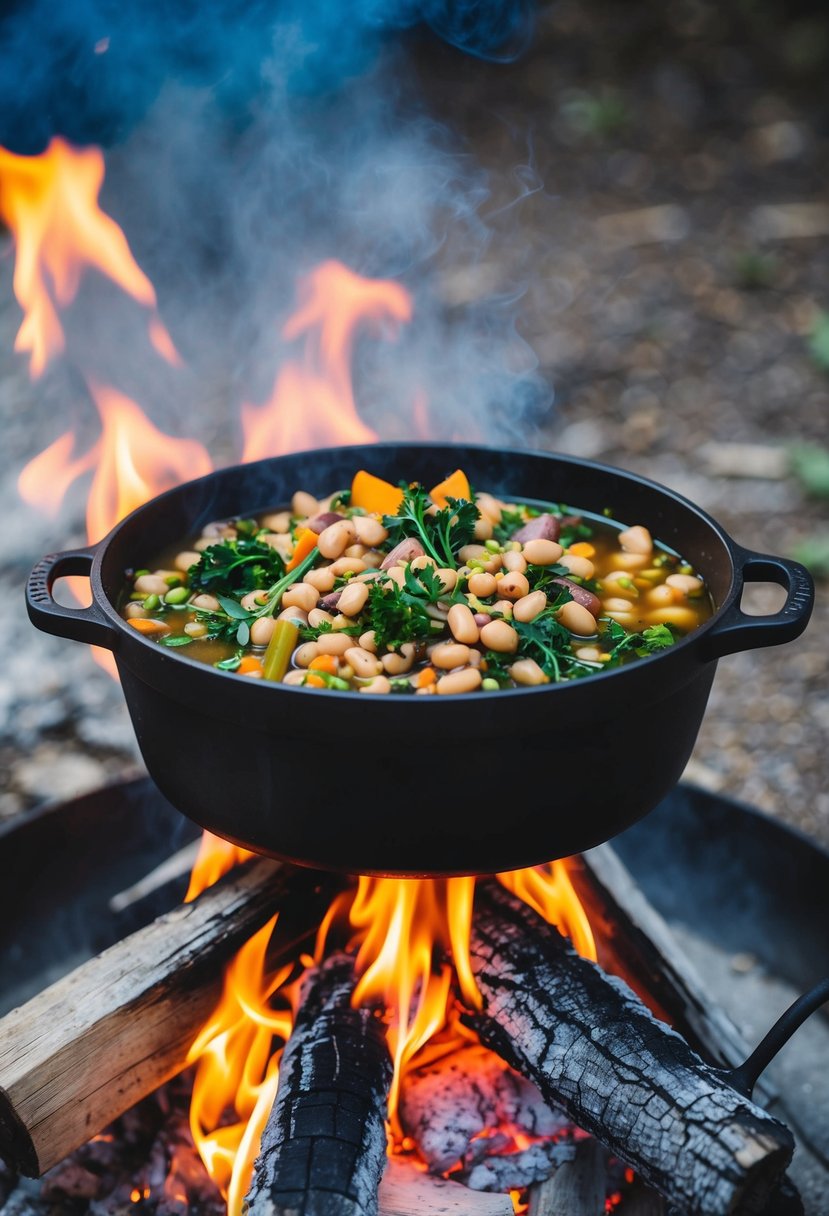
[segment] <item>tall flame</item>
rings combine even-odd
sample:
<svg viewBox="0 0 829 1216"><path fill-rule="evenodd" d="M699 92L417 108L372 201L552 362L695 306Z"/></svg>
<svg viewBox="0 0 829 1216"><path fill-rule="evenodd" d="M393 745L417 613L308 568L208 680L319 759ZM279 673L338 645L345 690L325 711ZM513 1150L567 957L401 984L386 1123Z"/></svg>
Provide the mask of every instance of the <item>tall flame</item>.
<svg viewBox="0 0 829 1216"><path fill-rule="evenodd" d="M400 1145L404 1136L396 1114L401 1086L408 1070L424 1063L432 1041L439 1035L441 1055L468 1041L470 1033L458 1023L457 992L467 1007L480 1007L480 998L474 979L469 947L475 885L475 878L393 880L361 876L356 888L335 898L319 930L315 957L324 957L330 932L344 923L350 927L359 980L353 996L354 1004L381 1005L386 1009L387 1037L394 1068L388 1111L394 1145ZM192 1120L194 1139L209 1172L227 1197L229 1216L239 1216L275 1087L276 1063L263 1052L263 1041L241 1025L240 1010L247 1009L257 1025L285 1039L291 1024L284 1009L286 969L272 976L265 969L256 976L252 962L264 966L266 941L261 934L258 946L229 969L222 1002L190 1051L189 1060L198 1063ZM595 947L587 918L569 879L565 862L558 862L497 876L500 881L569 937L580 954L596 959ZM227 1123L227 1110L254 1110L252 1125L244 1129L240 1118ZM274 996L279 1005L274 1013L267 1004Z"/></svg>
<svg viewBox="0 0 829 1216"><path fill-rule="evenodd" d="M300 306L283 327L282 336L288 340L305 340L302 360L289 360L280 368L270 400L261 409L245 403L241 406L244 437L243 462L271 455L336 444L356 444L376 441L378 435L362 421L358 413L352 383L352 353L358 329L367 322L383 333L394 333L397 326L412 319L411 297L400 284L386 280L372 280L360 276L339 262L330 260L315 268L299 286Z"/></svg>
<svg viewBox="0 0 829 1216"><path fill-rule="evenodd" d="M56 306L65 307L75 298L83 270L94 267L144 307L156 310L156 294L151 282L136 263L121 227L98 207L98 199L104 176L104 158L98 147L76 148L56 136L39 156L20 156L0 147L0 216L13 233L16 249L13 288L24 315L15 343L15 350L29 353L32 377L41 375L50 359L64 349L65 337ZM151 337L157 350L172 362L178 361L173 343L157 316L152 317Z"/></svg>

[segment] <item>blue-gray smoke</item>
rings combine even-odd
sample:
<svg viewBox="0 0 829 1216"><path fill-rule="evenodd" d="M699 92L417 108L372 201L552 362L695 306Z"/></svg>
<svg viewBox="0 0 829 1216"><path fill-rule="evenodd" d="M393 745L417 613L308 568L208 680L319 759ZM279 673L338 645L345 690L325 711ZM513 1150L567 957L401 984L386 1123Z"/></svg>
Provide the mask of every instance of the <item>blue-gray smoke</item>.
<svg viewBox="0 0 829 1216"><path fill-rule="evenodd" d="M0 144L20 153L38 153L56 132L76 143L110 144L123 138L147 110L166 81L209 87L241 116L260 94L264 62L272 46L280 46L281 69L289 88L297 94L331 90L368 69L388 35L423 24L461 50L487 58L511 57L528 43L535 0L176 0L7 0L0 10Z"/></svg>
<svg viewBox="0 0 829 1216"><path fill-rule="evenodd" d="M424 23L469 53L490 56L512 54L527 35L532 0L182 0L25 0L1 25L0 120L17 131L16 150L39 151L55 131L78 144L99 143L107 147L107 174L101 205L121 224L139 263L157 287L161 312L184 358L187 370L172 370L154 355L132 302L96 276L86 276L78 299L65 316L68 364L135 397L159 425L176 433L200 435L223 462L239 452L234 428L240 401L264 402L282 362L301 353L279 333L296 305L296 283L323 259L338 259L363 276L398 279L414 295L415 317L394 345L366 335L356 351L359 410L383 438L412 437L413 402L426 400L430 437L529 444L537 415L551 397L517 324L523 285L532 268L532 253L520 231L522 198L541 188L531 163L505 166L500 182L480 168L455 134L428 114L403 30ZM418 41L419 65L430 48ZM55 419L55 438L66 421Z"/></svg>

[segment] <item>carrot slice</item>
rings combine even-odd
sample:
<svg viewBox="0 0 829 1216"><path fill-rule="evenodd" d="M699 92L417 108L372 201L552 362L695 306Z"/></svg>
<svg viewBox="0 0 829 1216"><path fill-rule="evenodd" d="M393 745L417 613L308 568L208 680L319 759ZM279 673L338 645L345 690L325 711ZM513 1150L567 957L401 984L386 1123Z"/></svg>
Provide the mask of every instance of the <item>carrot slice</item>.
<svg viewBox="0 0 829 1216"><path fill-rule="evenodd" d="M594 546L588 542L578 542L570 545L567 551L570 554L587 558L592 558L596 551Z"/></svg>
<svg viewBox="0 0 829 1216"><path fill-rule="evenodd" d="M318 534L311 529L306 528L301 531L296 542L291 558L285 567L286 573L291 571L298 566L317 544L318 538Z"/></svg>
<svg viewBox="0 0 829 1216"><path fill-rule="evenodd" d="M147 636L159 636L170 632L170 627L163 622L152 618L131 618L127 623L139 632Z"/></svg>
<svg viewBox="0 0 829 1216"><path fill-rule="evenodd" d="M424 688L436 683L437 679L436 673L430 666L422 670L417 677L416 683L418 688Z"/></svg>
<svg viewBox="0 0 829 1216"><path fill-rule="evenodd" d="M363 470L359 470L353 478L351 490L351 506L359 508L367 512L379 515L395 515L403 498L403 491L398 487Z"/></svg>
<svg viewBox="0 0 829 1216"><path fill-rule="evenodd" d="M263 667L261 660L255 656L249 655L243 657L237 670L239 674L250 674L256 672L262 673Z"/></svg>
<svg viewBox="0 0 829 1216"><path fill-rule="evenodd" d="M319 676L312 673L306 676L304 683L306 687L325 688L327 683Z"/></svg>
<svg viewBox="0 0 829 1216"><path fill-rule="evenodd" d="M440 508L448 507L447 498L449 497L471 501L472 495L468 479L462 471L458 469L429 491L431 499Z"/></svg>
<svg viewBox="0 0 829 1216"><path fill-rule="evenodd" d="M308 665L309 670L326 672L328 675L337 676L339 666L337 658L332 655L323 654L315 657Z"/></svg>

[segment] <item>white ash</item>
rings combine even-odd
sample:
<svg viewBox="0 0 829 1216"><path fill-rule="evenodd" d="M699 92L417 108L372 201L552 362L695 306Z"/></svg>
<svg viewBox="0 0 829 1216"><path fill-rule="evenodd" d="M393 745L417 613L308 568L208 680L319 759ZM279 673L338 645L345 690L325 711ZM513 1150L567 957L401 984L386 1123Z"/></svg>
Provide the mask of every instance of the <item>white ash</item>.
<svg viewBox="0 0 829 1216"><path fill-rule="evenodd" d="M572 1141L552 1142L538 1142L523 1150L514 1153L489 1156L468 1171L461 1172L458 1177L470 1190L503 1192L545 1181L559 1166L575 1157L575 1145Z"/></svg>
<svg viewBox="0 0 829 1216"><path fill-rule="evenodd" d="M568 1126L566 1118L546 1105L535 1087L492 1054L473 1044L438 1059L429 1065L408 1075L401 1094L400 1116L404 1131L415 1140L421 1153L434 1172L445 1172L467 1156L474 1141L478 1152L478 1138L503 1124L532 1136L552 1137Z"/></svg>

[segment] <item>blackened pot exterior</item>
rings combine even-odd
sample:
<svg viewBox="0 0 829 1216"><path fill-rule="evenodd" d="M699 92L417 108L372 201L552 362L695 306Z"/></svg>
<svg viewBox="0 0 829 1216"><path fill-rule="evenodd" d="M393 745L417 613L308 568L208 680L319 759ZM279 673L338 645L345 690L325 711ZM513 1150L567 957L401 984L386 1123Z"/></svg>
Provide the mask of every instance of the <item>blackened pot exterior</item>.
<svg viewBox="0 0 829 1216"><path fill-rule="evenodd" d="M147 768L164 795L196 822L246 847L303 864L354 872L410 875L494 872L569 855L614 836L646 813L675 785L693 748L719 657L732 651L791 640L804 630L811 609L812 583L802 566L742 550L703 512L675 494L629 473L558 456L449 445L396 444L308 452L221 471L157 497L123 521L95 550L50 556L33 572L28 595L29 615L43 629L107 646L115 652L124 692ZM223 673L152 643L127 626L116 611L126 568L143 564L152 553L198 532L209 520L256 513L284 504L298 488L321 497L347 484L361 466L390 481L418 479L429 485L461 466L477 488L508 497L560 502L593 511L608 507L625 524L641 523L694 564L711 588L718 609L709 621L669 650L625 667L561 685L450 697L384 697L294 688ZM779 581L789 592L785 607L773 617L746 617L738 608L744 580ZM51 583L64 573L90 573L94 606L76 611L59 607L51 597Z"/></svg>

